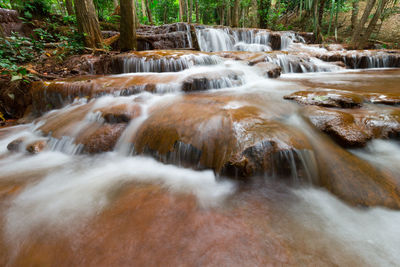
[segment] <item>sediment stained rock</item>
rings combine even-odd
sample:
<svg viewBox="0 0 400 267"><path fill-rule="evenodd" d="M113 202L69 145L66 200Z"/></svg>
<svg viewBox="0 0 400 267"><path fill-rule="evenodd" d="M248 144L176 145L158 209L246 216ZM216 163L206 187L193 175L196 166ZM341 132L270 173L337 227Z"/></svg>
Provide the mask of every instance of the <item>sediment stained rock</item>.
<svg viewBox="0 0 400 267"><path fill-rule="evenodd" d="M324 91L299 91L283 97L285 99L294 100L301 104L322 106L326 107L349 108L359 107L363 105L364 98L358 94L347 92L328 90Z"/></svg>

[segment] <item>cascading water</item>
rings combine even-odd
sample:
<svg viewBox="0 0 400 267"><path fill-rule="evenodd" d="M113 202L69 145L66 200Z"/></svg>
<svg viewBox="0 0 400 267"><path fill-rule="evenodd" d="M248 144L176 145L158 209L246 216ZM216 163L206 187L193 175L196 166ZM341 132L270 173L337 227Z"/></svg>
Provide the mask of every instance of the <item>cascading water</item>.
<svg viewBox="0 0 400 267"><path fill-rule="evenodd" d="M323 48L310 47L300 51L304 41L295 33L282 33L281 47L285 52L269 52L272 33L262 30L230 30L226 28L197 28L197 38L202 51L229 51L225 53L182 51L156 51L136 52L117 59L122 74L84 77L38 83L33 86L33 110L37 116L30 123L0 129L0 266L46 265L69 266L74 265L169 265L312 266L335 265L392 266L400 262L400 220L398 142L392 139L399 136L400 127L398 99L399 69L371 70L347 70L343 68L398 66L392 54L367 52L353 59L350 51L343 51L344 59ZM284 73L279 79L269 79L265 68ZM296 93L302 105L283 99ZM190 33L190 28L182 23L177 30Z"/></svg>

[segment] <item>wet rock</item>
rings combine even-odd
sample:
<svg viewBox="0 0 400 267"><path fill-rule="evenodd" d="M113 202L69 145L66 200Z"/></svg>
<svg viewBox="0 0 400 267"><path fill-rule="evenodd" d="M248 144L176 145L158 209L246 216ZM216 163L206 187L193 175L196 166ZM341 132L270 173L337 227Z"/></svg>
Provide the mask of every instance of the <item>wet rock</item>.
<svg viewBox="0 0 400 267"><path fill-rule="evenodd" d="M186 95L183 99L168 106L153 110L150 116L141 126L132 138L132 142L135 147L135 152L149 154L161 161L199 169L212 169L218 173L240 178L244 178L264 173L273 176L278 174L287 177L297 176L301 179L310 179L305 171L301 161L302 154L309 148L307 138L292 128L275 121L262 118L260 110L254 107L246 106L232 109L225 106L229 103L229 98L192 95Z"/></svg>
<svg viewBox="0 0 400 267"><path fill-rule="evenodd" d="M218 52L212 53L223 58L227 58L235 60L245 61L251 66L261 62L265 62L267 57L266 53L260 52L256 52L236 51L231 51L225 52Z"/></svg>
<svg viewBox="0 0 400 267"><path fill-rule="evenodd" d="M281 67L273 63L269 62L261 62L254 65L254 66L259 69L264 77L273 78L277 78L280 76L281 72Z"/></svg>
<svg viewBox="0 0 400 267"><path fill-rule="evenodd" d="M17 152L19 151L21 146L24 141L24 139L23 138L19 138L11 142L7 145L7 150L13 152Z"/></svg>
<svg viewBox="0 0 400 267"><path fill-rule="evenodd" d="M332 62L342 61L348 68L352 68L354 69L359 68L363 69L368 68L399 67L400 67L400 50L383 50L385 51L377 50L351 50L349 51L334 51L325 53L321 53L313 54L317 57L325 61Z"/></svg>
<svg viewBox="0 0 400 267"><path fill-rule="evenodd" d="M336 91L299 91L283 97L285 99L294 100L301 104L322 106L326 107L349 108L360 107L365 99L361 96L353 93L348 92Z"/></svg>
<svg viewBox="0 0 400 267"><path fill-rule="evenodd" d="M240 86L242 83L241 78L243 75L243 73L239 71L227 70L223 70L225 71L199 73L191 75L184 79L182 85L182 90L186 92L203 90L210 89L216 89L228 87Z"/></svg>
<svg viewBox="0 0 400 267"><path fill-rule="evenodd" d="M139 50L167 49L192 48L199 47L193 44L191 29L192 31L190 24L182 23L176 23L174 24L168 24L160 26L144 26L137 28L137 34Z"/></svg>
<svg viewBox="0 0 400 267"><path fill-rule="evenodd" d="M26 147L26 151L32 154L36 154L43 151L47 146L47 140L40 140L33 142L27 145Z"/></svg>
<svg viewBox="0 0 400 267"><path fill-rule="evenodd" d="M387 93L383 94L377 93L367 93L363 94L366 99L372 103L376 104L395 105L400 105L400 94L394 94Z"/></svg>
<svg viewBox="0 0 400 267"><path fill-rule="evenodd" d="M119 138L126 127L126 124L122 123L110 124L105 124L100 126L94 131L90 133L85 133L77 138L76 143L84 145L83 152L86 153L93 154L98 153L112 151Z"/></svg>
<svg viewBox="0 0 400 267"><path fill-rule="evenodd" d="M31 105L32 101L30 92L31 84L22 81L18 81L12 82L7 79L0 79L0 111L5 117L7 120L8 118L17 119L22 118L25 113L26 109Z"/></svg>
<svg viewBox="0 0 400 267"><path fill-rule="evenodd" d="M142 74L144 75L112 76L91 76L52 81L50 82L36 82L32 84L32 99L33 111L39 114L52 109L59 108L73 102L76 98L84 98L88 99L110 94L127 96L145 91L154 92L173 91L177 91L181 88L177 84L178 75L174 74L170 74L162 76L158 75Z"/></svg>
<svg viewBox="0 0 400 267"><path fill-rule="evenodd" d="M396 174L391 173L381 168L376 167L330 141L315 133L313 138L310 139L318 166L320 166L319 171L319 185L325 188L346 202L356 206L382 206L396 209L400 209L400 182Z"/></svg>
<svg viewBox="0 0 400 267"><path fill-rule="evenodd" d="M310 120L313 125L318 129L326 133L332 137L336 141L340 144L346 147L363 146L372 138L372 133L368 131L365 127L356 123L354 117L349 113L337 110L332 110L324 108L308 106L305 110L305 114Z"/></svg>
<svg viewBox="0 0 400 267"><path fill-rule="evenodd" d="M130 103L128 104L120 104L104 107L97 109L94 110L94 112L100 112L103 119L108 123L127 123L131 120L141 115L141 107L138 105L134 103Z"/></svg>
<svg viewBox="0 0 400 267"><path fill-rule="evenodd" d="M400 114L399 110L385 110L383 109L369 110L364 109L340 110L309 106L304 111L305 116L309 118L311 122L315 127L331 136L336 141L340 144L346 147L357 147L364 146L367 142L373 138L396 138L400 136Z"/></svg>

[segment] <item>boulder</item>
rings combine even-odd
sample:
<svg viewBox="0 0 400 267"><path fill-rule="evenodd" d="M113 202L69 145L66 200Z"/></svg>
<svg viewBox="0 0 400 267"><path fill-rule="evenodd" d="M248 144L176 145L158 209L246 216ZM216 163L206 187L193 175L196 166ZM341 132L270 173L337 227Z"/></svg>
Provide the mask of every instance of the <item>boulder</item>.
<svg viewBox="0 0 400 267"><path fill-rule="evenodd" d="M331 109L313 106L309 106L303 110L304 114L316 128L328 134L336 141L343 146L348 147L360 147L365 145L370 140L374 138L385 138L398 137L400 132L400 110L390 110L378 109L374 110L358 109L347 110L345 109Z"/></svg>
<svg viewBox="0 0 400 267"><path fill-rule="evenodd" d="M284 99L294 100L301 104L322 106L326 107L349 108L360 107L365 99L360 95L349 92L329 90L325 90L323 91L300 91L284 96Z"/></svg>
<svg viewBox="0 0 400 267"><path fill-rule="evenodd" d="M281 67L276 64L269 62L261 62L254 65L262 74L262 76L270 78L278 78L281 74Z"/></svg>
<svg viewBox="0 0 400 267"><path fill-rule="evenodd" d="M136 154L149 154L163 162L176 164L199 169L212 169L217 173L240 178L245 178L260 174L275 175L286 177L297 177L309 179L308 175L304 170L301 160L302 153L310 148L306 137L294 129L277 121L263 118L261 110L251 106L244 106L236 108L229 108L230 97L223 97L196 95L186 95L182 99L161 108L155 107L149 117L132 137L131 141L134 145Z"/></svg>

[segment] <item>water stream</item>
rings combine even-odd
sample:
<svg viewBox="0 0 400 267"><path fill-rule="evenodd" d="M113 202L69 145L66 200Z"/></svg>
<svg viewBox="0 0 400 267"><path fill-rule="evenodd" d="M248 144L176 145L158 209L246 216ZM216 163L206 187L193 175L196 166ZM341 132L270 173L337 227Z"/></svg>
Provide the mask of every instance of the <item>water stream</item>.
<svg viewBox="0 0 400 267"><path fill-rule="evenodd" d="M369 140L363 148L345 148L313 126L305 114L307 108L283 97L302 90L323 90L353 92L366 96L383 93L387 97L399 96L400 69L349 70L313 57L299 62L286 53L266 56L265 62L273 62L282 68L283 73L279 79L270 79L254 66L217 55L200 54L188 51L182 57L154 59L129 57L124 60L122 74L85 78L76 85L60 80L54 87L68 92L67 96L48 90L40 101L51 101L56 95L58 107L22 125L0 129L0 266L47 266L174 265L275 266L396 266L400 261L400 213L386 193L395 200L400 183L400 147L397 138ZM263 52L271 50L269 32L252 30L246 32L207 28L196 31L201 50L206 52L225 51ZM353 112L362 115L368 112L372 124L391 122L396 127L395 120L400 112L399 105L375 104L372 100ZM284 33L281 42L281 50L294 51L305 40L293 33ZM369 61L372 67L385 67L385 63L372 57ZM81 86L89 82L96 94L87 94ZM151 81L156 85L148 90Z"/></svg>

